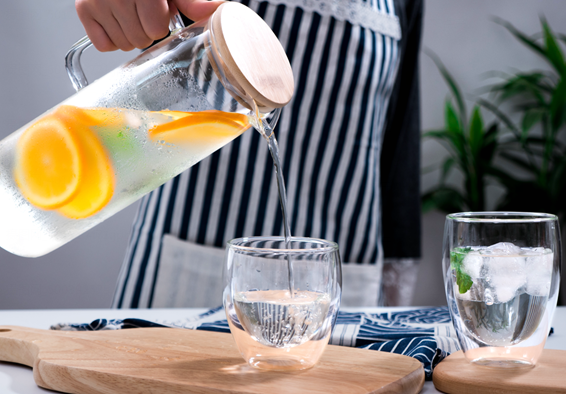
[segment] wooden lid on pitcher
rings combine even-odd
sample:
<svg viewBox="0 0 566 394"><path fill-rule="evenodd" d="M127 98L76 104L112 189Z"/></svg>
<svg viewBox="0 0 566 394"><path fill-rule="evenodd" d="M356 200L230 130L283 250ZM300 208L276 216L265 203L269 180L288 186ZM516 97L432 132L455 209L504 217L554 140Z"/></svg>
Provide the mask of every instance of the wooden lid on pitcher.
<svg viewBox="0 0 566 394"><path fill-rule="evenodd" d="M215 59L227 80L235 87L245 93L245 102L252 98L263 111L268 111L285 106L291 99L294 91L294 82L292 70L284 49L276 36L267 24L251 9L239 3L233 2L226 2L218 8L210 19L209 26L211 33L211 43Z"/></svg>

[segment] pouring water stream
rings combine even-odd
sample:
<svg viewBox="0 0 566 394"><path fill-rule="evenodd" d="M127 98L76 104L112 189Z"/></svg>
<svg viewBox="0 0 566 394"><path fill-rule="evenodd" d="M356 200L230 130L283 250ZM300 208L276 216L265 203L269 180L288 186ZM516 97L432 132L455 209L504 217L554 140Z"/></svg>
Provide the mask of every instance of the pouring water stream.
<svg viewBox="0 0 566 394"><path fill-rule="evenodd" d="M286 249L290 249L291 235L290 223L287 208L287 202L285 184L283 177L280 159L278 143L272 128L267 120L261 117L257 106L254 101L255 111L255 115L257 122L256 128L267 142L269 150L273 160L277 181L279 197L282 213L284 232L285 245ZM294 286L293 267L291 255L287 253L289 289L290 298L294 298ZM281 109L276 109L274 115L276 119L280 116Z"/></svg>

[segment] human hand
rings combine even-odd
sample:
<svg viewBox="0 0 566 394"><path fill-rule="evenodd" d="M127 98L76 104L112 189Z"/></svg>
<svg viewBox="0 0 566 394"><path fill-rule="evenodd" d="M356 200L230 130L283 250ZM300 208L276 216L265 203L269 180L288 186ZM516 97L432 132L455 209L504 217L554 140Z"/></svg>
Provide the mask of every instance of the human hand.
<svg viewBox="0 0 566 394"><path fill-rule="evenodd" d="M129 51L135 48L146 48L155 40L161 39L167 35L170 17L175 7L190 19L196 21L211 15L223 1L188 0L76 0L75 4L77 13L91 41L98 50L103 52L118 50Z"/></svg>

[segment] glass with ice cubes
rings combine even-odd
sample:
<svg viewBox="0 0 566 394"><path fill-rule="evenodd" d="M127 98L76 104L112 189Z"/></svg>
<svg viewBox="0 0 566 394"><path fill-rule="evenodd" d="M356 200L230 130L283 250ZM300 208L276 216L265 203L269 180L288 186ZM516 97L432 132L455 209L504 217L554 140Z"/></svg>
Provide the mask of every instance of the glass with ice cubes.
<svg viewBox="0 0 566 394"><path fill-rule="evenodd" d="M561 256L561 240L557 216L548 214L513 212L467 212L447 215L444 234L443 259L443 269L448 306L465 357L471 362L488 366L507 367L534 366L541 354L549 332L558 296Z"/></svg>

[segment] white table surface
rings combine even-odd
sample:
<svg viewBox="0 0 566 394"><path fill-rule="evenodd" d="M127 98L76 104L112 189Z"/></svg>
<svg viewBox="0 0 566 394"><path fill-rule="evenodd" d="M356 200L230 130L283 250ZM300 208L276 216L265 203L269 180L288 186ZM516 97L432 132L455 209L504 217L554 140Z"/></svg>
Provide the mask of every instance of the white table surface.
<svg viewBox="0 0 566 394"><path fill-rule="evenodd" d="M107 309L94 309L72 310L8 310L0 311L0 325L12 325L44 329L48 329L53 324L64 322L87 323L99 318L115 319L130 318L175 320L204 312L207 309L123 309L119 310ZM53 391L40 388L34 382L31 368L16 364L0 362L0 394L41 394L54 393ZM556 331L548 339L544 348L566 350L566 307L558 307L552 325ZM366 311L372 313L377 313L394 310L411 309L409 308L342 308L346 311ZM435 389L432 382L426 382L421 393L441 393Z"/></svg>

